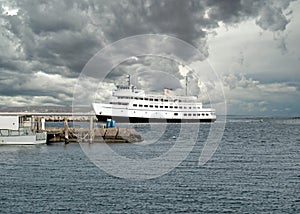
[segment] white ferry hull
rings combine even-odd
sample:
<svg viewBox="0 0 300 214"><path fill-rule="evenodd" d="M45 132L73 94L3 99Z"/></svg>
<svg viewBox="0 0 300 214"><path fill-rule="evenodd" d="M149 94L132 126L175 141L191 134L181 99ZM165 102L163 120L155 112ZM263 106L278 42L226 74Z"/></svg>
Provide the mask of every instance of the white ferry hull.
<svg viewBox="0 0 300 214"><path fill-rule="evenodd" d="M93 107L97 117L99 121L106 121L107 119L111 119L115 120L119 123L190 123L213 122L216 120L216 116L212 112L210 109L205 109L201 111L194 112L191 116L185 116L184 118L184 113L176 110L172 111L157 111L150 109L145 109L141 110L137 109L130 109L126 107L121 106L112 108L112 106L108 104L93 103ZM178 115L174 115L175 112Z"/></svg>
<svg viewBox="0 0 300 214"><path fill-rule="evenodd" d="M211 123L216 121L216 119L209 118L205 119L171 119L155 118L151 118L133 117L122 117L118 116L100 115L96 115L98 120L99 121L104 122L108 119L112 119L120 123Z"/></svg>

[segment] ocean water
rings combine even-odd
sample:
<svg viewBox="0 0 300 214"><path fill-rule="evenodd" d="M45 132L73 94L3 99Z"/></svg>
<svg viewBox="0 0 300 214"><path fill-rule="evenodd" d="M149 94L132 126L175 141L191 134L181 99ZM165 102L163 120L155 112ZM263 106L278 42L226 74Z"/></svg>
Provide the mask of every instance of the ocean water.
<svg viewBox="0 0 300 214"><path fill-rule="evenodd" d="M0 213L124 213L230 213L234 212L243 213L300 213L300 119L294 118L249 118L229 117L227 121L224 134L221 142L213 157L203 166L198 166L198 160L209 130L210 125L203 125L198 133L197 141L188 156L178 166L168 173L154 179L134 180L115 177L96 166L83 151L79 144L71 143L67 145L60 143L38 146L0 146ZM149 126L138 125L133 127L146 138L149 134L159 139L157 143L152 143L141 146L134 144L111 144L110 148L120 155L132 158L155 158L168 151L178 137L178 125L171 125L164 127L165 131L161 134L159 127L149 133ZM157 164L157 168L164 167L163 163Z"/></svg>

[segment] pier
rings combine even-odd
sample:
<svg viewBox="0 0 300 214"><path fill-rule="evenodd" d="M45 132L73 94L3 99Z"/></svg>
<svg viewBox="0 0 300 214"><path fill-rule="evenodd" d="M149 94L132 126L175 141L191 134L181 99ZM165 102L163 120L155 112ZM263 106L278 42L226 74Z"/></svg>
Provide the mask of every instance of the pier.
<svg viewBox="0 0 300 214"><path fill-rule="evenodd" d="M31 116L37 118L44 118L46 122L47 121L59 122L62 121L66 118L69 120L67 121L87 121L89 120L91 116L95 116L95 114L91 112L92 113L81 113L75 112L77 113L56 112L42 112L44 113L38 112L0 112L0 117L1 115L6 116L27 116L25 117Z"/></svg>
<svg viewBox="0 0 300 214"><path fill-rule="evenodd" d="M89 128L79 128L81 127L69 128L68 125L68 118L64 117L64 128L44 128L47 133L47 143L60 142L64 141L66 143L73 142L77 142L81 143L82 142L95 143L99 142L112 143L128 143L139 142L143 141L142 137L137 133L136 133L134 129L122 128L115 127L111 128L94 128L94 116L90 116L89 121ZM88 120L83 120L86 121Z"/></svg>
<svg viewBox="0 0 300 214"><path fill-rule="evenodd" d="M110 143L125 143L140 142L144 139L132 129L120 128L96 128L91 130L84 128L77 129L75 128L69 128L68 130L64 130L59 128L46 128L47 136L47 143L59 142L63 142L67 143L72 142L77 142L82 143L80 142L95 143L101 142Z"/></svg>
<svg viewBox="0 0 300 214"><path fill-rule="evenodd" d="M140 142L144 139L133 129L113 127L114 128L106 128L104 124L102 128L94 128L94 121L96 120L96 116L91 113L85 114L76 113L78 114L66 113L47 113L25 112L8 112L6 113L1 111L0 115L18 115L21 119L20 123L24 127L30 127L33 132L47 132L47 143L62 142L68 143L73 142L79 142L96 143L100 142L111 143L127 143ZM87 122L89 126L88 128L77 127L71 128L67 125L69 121L74 121ZM60 128L58 127L46 127L44 122L63 122L64 126Z"/></svg>

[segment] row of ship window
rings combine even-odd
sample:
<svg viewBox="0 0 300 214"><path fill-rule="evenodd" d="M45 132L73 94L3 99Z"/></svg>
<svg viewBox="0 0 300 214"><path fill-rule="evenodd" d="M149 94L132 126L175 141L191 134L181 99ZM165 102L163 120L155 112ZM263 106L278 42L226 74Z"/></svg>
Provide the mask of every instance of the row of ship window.
<svg viewBox="0 0 300 214"><path fill-rule="evenodd" d="M166 106L150 105L146 105L138 104L140 105L134 104L133 103L133 107L138 107L136 106L140 107L144 107L149 108L147 107L154 108L152 107L157 108L169 108L173 109L172 108L176 109L180 108L178 109L201 109L201 107L200 106L196 107L195 106L191 107L190 105L190 107L182 106Z"/></svg>
<svg viewBox="0 0 300 214"><path fill-rule="evenodd" d="M151 98L135 97L118 97L118 99L132 99L139 100L152 101L159 102L157 101L166 102L174 102L172 101L184 102L181 100L173 100L163 99Z"/></svg>
<svg viewBox="0 0 300 214"><path fill-rule="evenodd" d="M194 113L193 114L191 113L184 113L183 116L202 116L200 115L205 116L209 116L209 113L204 113L200 114L202 113L196 113L198 114ZM177 111L175 114L174 112L174 116L178 116L178 115ZM135 110L134 113L136 113ZM147 113L146 111L145 113ZM212 114L213 116L213 113Z"/></svg>
<svg viewBox="0 0 300 214"><path fill-rule="evenodd" d="M209 116L209 113L201 113L203 114L197 113L198 114L194 113L193 114L191 113L184 113L183 116L202 116L200 115L205 116ZM175 114L174 112L174 116L178 116L178 115L177 111Z"/></svg>
<svg viewBox="0 0 300 214"><path fill-rule="evenodd" d="M201 116L201 114L200 113L196 114L194 114L196 113L192 114L188 113L190 114L185 113L184 116ZM207 113L202 113L202 116L209 116L209 114ZM174 115L176 116L175 113Z"/></svg>

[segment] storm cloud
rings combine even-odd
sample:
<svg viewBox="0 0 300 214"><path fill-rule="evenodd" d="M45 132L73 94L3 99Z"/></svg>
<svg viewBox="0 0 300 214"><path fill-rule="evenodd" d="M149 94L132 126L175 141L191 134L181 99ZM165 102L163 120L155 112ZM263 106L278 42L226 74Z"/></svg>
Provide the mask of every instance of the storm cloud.
<svg viewBox="0 0 300 214"><path fill-rule="evenodd" d="M254 20L261 30L274 33L274 42L279 42L277 46L287 53L287 48L284 33L289 23L292 12L290 6L293 1L283 0L255 0L251 1L239 0L233 0L229 1L223 0L214 1L210 0L154 0L124 0L118 1L100 0L54 0L48 1L20 0L1 1L0 14L1 31L0 38L1 42L0 51L0 70L1 74L0 83L1 105L10 105L9 101L16 97L24 96L41 97L48 97L47 103L66 105L71 105L72 85L75 85L77 78L87 62L92 57L102 48L120 39L141 34L164 34L176 37L198 48L205 58L209 56L209 49L208 36L216 32L220 25L235 26L248 20ZM232 89L239 84L251 84L246 81L229 75L223 77L226 85ZM179 80L184 78L179 71L178 66L173 63L164 63L164 69L170 69ZM144 59L143 63L128 65L126 67L143 71L148 62ZM159 63L159 59L152 61L151 69L160 70L152 64ZM180 88L175 80L170 86ZM196 89L201 83L195 81ZM44 104L42 98L40 104ZM18 105L18 101L13 103Z"/></svg>

